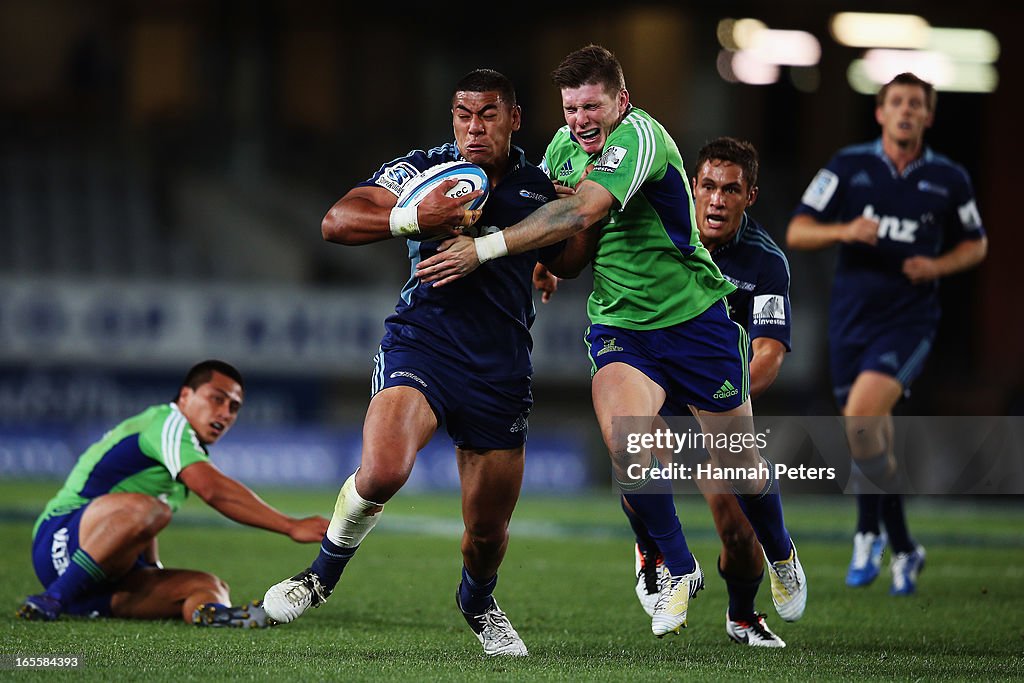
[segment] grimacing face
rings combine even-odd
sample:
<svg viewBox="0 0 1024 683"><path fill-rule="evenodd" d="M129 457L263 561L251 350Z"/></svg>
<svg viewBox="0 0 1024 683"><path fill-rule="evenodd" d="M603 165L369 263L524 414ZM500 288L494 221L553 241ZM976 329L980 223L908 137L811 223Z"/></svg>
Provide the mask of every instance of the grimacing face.
<svg viewBox="0 0 1024 683"><path fill-rule="evenodd" d="M757 187L750 188L741 167L734 163L718 159L709 159L702 164L693 180L695 215L702 243L710 250L722 245L731 240L740 226L744 211L756 201Z"/></svg>
<svg viewBox="0 0 1024 683"><path fill-rule="evenodd" d="M213 372L210 380L195 389L186 386L181 388L177 402L179 408L203 444L208 445L213 444L229 430L236 420L243 401L243 392L241 387L236 381L225 375L218 372Z"/></svg>
<svg viewBox="0 0 1024 683"><path fill-rule="evenodd" d="M459 150L465 159L486 169L490 169L503 163L510 153L512 133L519 130L521 123L521 111L519 107L504 101L499 93L494 91L478 92L458 91L454 98L452 108L454 134Z"/></svg>
<svg viewBox="0 0 1024 683"><path fill-rule="evenodd" d="M619 123L629 104L629 96L627 90L620 90L614 94L609 94L601 84L588 84L575 88L562 88L561 93L564 118L576 140L588 154L599 153L604 147L610 134Z"/></svg>

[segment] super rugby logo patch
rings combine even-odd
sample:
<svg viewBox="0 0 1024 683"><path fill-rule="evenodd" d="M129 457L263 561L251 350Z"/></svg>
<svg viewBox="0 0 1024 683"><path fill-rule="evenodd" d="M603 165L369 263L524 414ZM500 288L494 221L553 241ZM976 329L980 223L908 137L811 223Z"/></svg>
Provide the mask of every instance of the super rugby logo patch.
<svg viewBox="0 0 1024 683"><path fill-rule="evenodd" d="M378 185L385 188L397 195L399 195L404 186L410 179L418 174L419 170L414 166L408 162L402 161L390 166L383 168L375 182Z"/></svg>
<svg viewBox="0 0 1024 683"><path fill-rule="evenodd" d="M839 185L839 177L834 173L827 169L820 169L805 191L802 197L802 202L807 205L818 211L823 211L834 194Z"/></svg>

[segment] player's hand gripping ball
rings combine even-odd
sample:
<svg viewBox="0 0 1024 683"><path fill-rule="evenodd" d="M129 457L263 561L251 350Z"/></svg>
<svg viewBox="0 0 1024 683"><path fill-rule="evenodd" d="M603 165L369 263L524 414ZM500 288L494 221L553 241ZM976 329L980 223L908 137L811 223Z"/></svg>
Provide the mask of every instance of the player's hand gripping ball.
<svg viewBox="0 0 1024 683"><path fill-rule="evenodd" d="M444 194L454 198L467 195L476 190L483 190L483 194L465 204L464 208L472 210L482 209L489 196L489 184L486 172L480 167L467 161L453 161L439 164L422 171L407 182L398 198L397 207L404 207L417 205L428 194L445 180L456 180L457 184ZM428 241L434 239L445 239L450 235L436 235L432 237L417 236L409 238L415 241Z"/></svg>

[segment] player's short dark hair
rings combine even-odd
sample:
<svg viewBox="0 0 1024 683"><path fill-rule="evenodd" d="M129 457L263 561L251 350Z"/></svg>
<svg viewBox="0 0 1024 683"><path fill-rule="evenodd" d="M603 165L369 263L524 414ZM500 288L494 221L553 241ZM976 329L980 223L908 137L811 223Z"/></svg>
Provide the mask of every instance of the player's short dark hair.
<svg viewBox="0 0 1024 683"><path fill-rule="evenodd" d="M876 95L876 105L880 107L884 104L885 98L889 88L894 85L902 85L919 86L924 90L925 98L929 112L934 113L937 105L937 92L932 83L924 80L910 72L903 72L894 77L880 89Z"/></svg>
<svg viewBox="0 0 1024 683"><path fill-rule="evenodd" d="M757 185L759 162L759 156L756 148L750 142L732 137L722 136L707 142L698 152L695 172L699 173L699 171L708 160L719 160L733 163L740 167L750 190Z"/></svg>
<svg viewBox="0 0 1024 683"><path fill-rule="evenodd" d="M495 70L487 68L479 68L471 71L465 75L457 82L453 91L452 103L454 106L455 96L459 91L472 92L498 92L502 99L513 106L517 103L515 88L511 80L503 74Z"/></svg>
<svg viewBox="0 0 1024 683"><path fill-rule="evenodd" d="M607 93L615 93L625 89L625 80L621 65L616 57L610 50L595 44L590 44L567 55L551 74L552 81L559 89L572 88L595 84L602 85Z"/></svg>
<svg viewBox="0 0 1024 683"><path fill-rule="evenodd" d="M244 382L241 373L232 365L224 361L213 359L209 359L198 363L190 368L181 384L182 387L188 387L194 390L211 380L214 372L225 375L238 383L240 387L244 389Z"/></svg>

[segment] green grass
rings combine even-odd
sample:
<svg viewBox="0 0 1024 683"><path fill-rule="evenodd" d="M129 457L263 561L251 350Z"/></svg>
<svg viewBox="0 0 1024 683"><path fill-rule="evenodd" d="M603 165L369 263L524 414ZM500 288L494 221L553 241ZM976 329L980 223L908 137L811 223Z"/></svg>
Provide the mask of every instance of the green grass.
<svg viewBox="0 0 1024 683"><path fill-rule="evenodd" d="M178 622L139 622L66 618L54 623L23 623L12 616L25 594L39 591L28 560L31 520L55 485L6 482L0 484L0 597L0 653L28 655L79 653L85 656L85 669L77 672L19 672L18 679L161 680L208 679L299 680L742 680L982 680L1024 678L1024 505L1018 500L982 504L920 498L909 501L912 527L929 552L918 596L903 600L888 597L886 575L868 589L853 590L843 587L853 521L853 500L792 496L786 500L787 522L799 545L809 580L808 612L800 622L788 625L774 615L766 585L757 602L788 647L767 652L731 644L724 634L725 589L713 570L718 548L702 498L682 496L678 505L693 549L709 572L707 589L691 604L689 626L681 636L655 640L633 593L632 560L627 526L611 493L564 499L523 498L517 511L497 596L532 652L528 660L486 660L452 603L460 569L458 500L450 496L398 495L361 549L329 603L292 624L264 631L197 629ZM190 501L160 538L165 565L211 570L229 582L236 602L260 596L269 585L309 565L317 548L225 521L198 501ZM293 514L325 513L333 508L334 491L262 491L268 501Z"/></svg>

